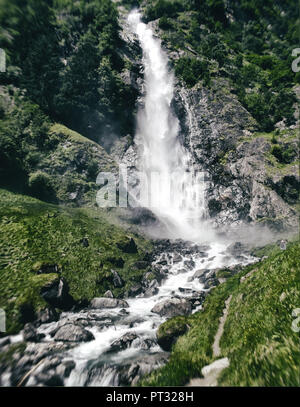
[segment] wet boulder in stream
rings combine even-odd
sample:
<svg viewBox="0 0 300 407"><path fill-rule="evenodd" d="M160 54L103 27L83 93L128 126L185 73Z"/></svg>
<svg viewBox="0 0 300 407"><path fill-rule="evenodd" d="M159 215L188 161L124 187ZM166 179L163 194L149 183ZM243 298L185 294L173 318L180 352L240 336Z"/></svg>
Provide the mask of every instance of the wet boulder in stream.
<svg viewBox="0 0 300 407"><path fill-rule="evenodd" d="M128 332L130 333L127 333L120 338L116 340L110 345L110 349L108 351L109 353L114 352L118 352L125 349L130 347L133 341L137 339L138 337L138 335L137 334L133 332Z"/></svg>
<svg viewBox="0 0 300 407"><path fill-rule="evenodd" d="M92 340L95 339L93 334L89 331L82 327L76 324L65 324L65 325L59 328L56 333L54 337L55 342L56 341L69 342L87 342Z"/></svg>
<svg viewBox="0 0 300 407"><path fill-rule="evenodd" d="M128 296L130 297L134 297L142 293L143 289L142 285L138 283L135 284L131 287L129 288L128 292Z"/></svg>
<svg viewBox="0 0 300 407"><path fill-rule="evenodd" d="M191 259L187 260L185 260L184 263L185 268L189 270L192 270L195 266L195 262Z"/></svg>
<svg viewBox="0 0 300 407"><path fill-rule="evenodd" d="M150 287L145 291L143 296L146 298L149 298L157 294L159 290L158 288L154 286L155 287Z"/></svg>
<svg viewBox="0 0 300 407"><path fill-rule="evenodd" d="M173 263L177 263L182 261L182 257L179 253L175 253L173 257Z"/></svg>
<svg viewBox="0 0 300 407"><path fill-rule="evenodd" d="M159 314L161 316L165 316L170 318L175 316L182 315L186 315L190 313L192 309L191 307L191 303L187 300L182 298L173 298L160 302L157 304L152 308L151 312Z"/></svg>
<svg viewBox="0 0 300 407"><path fill-rule="evenodd" d="M23 333L23 338L25 341L32 342L38 342L46 335L37 332L36 328L35 327L32 323L28 323L24 326Z"/></svg>
<svg viewBox="0 0 300 407"><path fill-rule="evenodd" d="M59 319L59 316L55 309L56 308L50 307L37 312L37 323L40 324L48 323L56 321Z"/></svg>
<svg viewBox="0 0 300 407"><path fill-rule="evenodd" d="M111 290L107 290L104 294L104 297L109 298L114 298L113 294Z"/></svg>
<svg viewBox="0 0 300 407"><path fill-rule="evenodd" d="M90 305L90 307L95 309L110 308L128 308L129 304L124 300L120 299L103 297L99 297L91 300Z"/></svg>

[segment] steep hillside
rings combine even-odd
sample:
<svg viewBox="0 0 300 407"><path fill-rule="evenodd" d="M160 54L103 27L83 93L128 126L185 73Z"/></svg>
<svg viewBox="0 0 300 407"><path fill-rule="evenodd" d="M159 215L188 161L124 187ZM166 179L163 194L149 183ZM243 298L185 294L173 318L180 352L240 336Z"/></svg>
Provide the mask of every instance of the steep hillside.
<svg viewBox="0 0 300 407"><path fill-rule="evenodd" d="M13 97L2 88L2 95L6 103L3 107L4 115L0 127L1 162L0 171L1 186L20 192L54 203L67 203L71 205L96 205L96 193L97 187L95 182L99 171L117 172L117 164L98 143L84 137L61 124L53 123L41 110L38 106L19 97L17 90Z"/></svg>
<svg viewBox="0 0 300 407"><path fill-rule="evenodd" d="M1 268L0 279L0 305L7 313L7 333L17 333L25 323L34 320L40 316L42 311L48 308L55 312L54 308L65 309L84 306L94 297L103 295L107 290L111 290L117 297L122 297L130 287L140 281L149 269L147 261L143 261L143 267L134 265L139 261L144 260L153 246L147 240L127 232L111 223L110 217L101 210L83 209L69 209L45 203L35 199L1 190L0 219L1 224L0 253ZM64 298L61 304L49 304L41 293L56 287L62 279L64 283ZM118 272L124 283L119 287L114 287L112 269ZM138 247L131 251L126 249L132 237Z"/></svg>
<svg viewBox="0 0 300 407"><path fill-rule="evenodd" d="M117 135L125 135L132 132L136 92L122 81L120 74L125 67L125 62L121 54L124 44L119 35L118 16L115 5L109 0L84 1L56 0L50 2L37 0L11 1L2 0L0 6L0 46L5 50L7 57L7 71L0 74L1 83L19 88L25 93L26 97L36 104L53 119L60 121L69 127L98 142L100 140L108 146Z"/></svg>

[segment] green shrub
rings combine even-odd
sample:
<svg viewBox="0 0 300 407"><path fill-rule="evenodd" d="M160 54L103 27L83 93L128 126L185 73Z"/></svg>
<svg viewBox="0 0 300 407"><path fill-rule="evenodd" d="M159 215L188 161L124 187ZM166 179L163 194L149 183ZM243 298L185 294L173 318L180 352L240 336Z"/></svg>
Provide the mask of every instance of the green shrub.
<svg viewBox="0 0 300 407"><path fill-rule="evenodd" d="M209 78L209 72L208 65L206 61L201 61L195 58L189 58L183 57L178 60L175 65L175 72L177 76L181 77L184 82L186 83L188 87L192 87L196 84L201 80L208 84Z"/></svg>
<svg viewBox="0 0 300 407"><path fill-rule="evenodd" d="M35 172L29 176L28 186L31 193L34 196L47 201L53 201L55 196L55 193L53 188L51 179L49 175L41 171L37 171Z"/></svg>
<svg viewBox="0 0 300 407"><path fill-rule="evenodd" d="M287 164L291 163L296 155L296 153L292 146L287 146L285 147L281 145L275 144L277 145L273 145L271 149L271 153L280 163Z"/></svg>
<svg viewBox="0 0 300 407"><path fill-rule="evenodd" d="M159 20L159 28L163 29L164 30L169 30L173 28L173 25L172 20L165 16L162 16Z"/></svg>
<svg viewBox="0 0 300 407"><path fill-rule="evenodd" d="M183 6L181 1L179 0L158 0L154 2L151 3L153 4L148 5L145 12L147 21L151 21L159 18L164 16L165 17L175 17L178 12L183 10Z"/></svg>

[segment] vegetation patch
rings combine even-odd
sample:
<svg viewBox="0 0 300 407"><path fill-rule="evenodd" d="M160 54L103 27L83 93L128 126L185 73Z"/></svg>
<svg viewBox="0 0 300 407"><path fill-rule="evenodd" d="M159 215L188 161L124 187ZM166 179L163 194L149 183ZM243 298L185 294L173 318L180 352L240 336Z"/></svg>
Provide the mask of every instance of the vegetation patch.
<svg viewBox="0 0 300 407"><path fill-rule="evenodd" d="M41 289L55 280L59 277L63 277L69 285L71 295L77 301L90 300L94 297L103 295L106 290L110 289L115 296L122 297L127 290L135 283L141 280L147 269L135 269L133 265L138 261L142 261L146 253L152 250L151 243L138 236L127 232L109 222L105 213L101 210L83 209L72 209L45 203L23 195L19 195L0 189L1 202L0 209L1 234L0 239L0 263L1 267L0 282L0 305L7 313L7 327L8 333L16 333L25 321L24 315L32 319L37 311L48 306L40 294ZM119 242L129 241L133 238L138 250L134 253L126 253L118 247ZM124 286L116 288L113 284L111 277L111 269L116 270L124 281ZM112 259L123 259L119 264L112 264Z"/></svg>

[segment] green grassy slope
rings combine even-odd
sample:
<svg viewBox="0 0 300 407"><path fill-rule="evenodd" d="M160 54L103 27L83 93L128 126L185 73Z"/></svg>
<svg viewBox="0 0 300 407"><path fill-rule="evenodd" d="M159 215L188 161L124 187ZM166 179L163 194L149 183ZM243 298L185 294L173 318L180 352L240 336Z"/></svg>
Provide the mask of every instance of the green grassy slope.
<svg viewBox="0 0 300 407"><path fill-rule="evenodd" d="M225 300L232 294L232 299L220 344L222 353L221 357L229 356L230 366L222 372L218 384L228 386L300 386L300 342L299 333L292 331L292 323L294 319L292 312L294 308L299 308L300 300L300 265L299 256L300 242L289 244L287 250L272 255L264 261L258 264L248 266L240 273L230 278L223 284L212 290L204 304L204 310L188 317L185 322L190 326L189 331L177 341L173 348L168 364L153 373L142 381L142 385L164 386L185 385L192 377L201 377L201 370L204 365L213 362L212 346L224 305ZM240 278L253 270L255 271L242 283ZM173 324L171 319L167 324Z"/></svg>
<svg viewBox="0 0 300 407"><path fill-rule="evenodd" d="M101 210L66 208L42 202L27 196L14 194L0 189L0 308L4 308L7 313L7 329L9 333L17 332L22 326L21 315L22 307L32 307L34 311L44 308L46 304L40 295L41 288L58 277L57 273L43 274L35 273L43 264L58 265L60 274L68 282L71 294L75 300L89 300L96 296L101 296L106 290L111 289L116 296L122 296L127 289L135 282L139 281L146 270L139 270L133 266L135 262L142 259L147 251L151 251L151 244L142 238L126 232L117 226L111 224L107 219L107 215ZM125 253L117 247L117 243L129 241L129 237L133 237L138 247L138 253L134 254ZM125 281L125 286L121 288L114 288L109 278L111 269L115 269ZM125 262L123 268L118 267L114 264L121 257ZM81 240L86 237L89 243L89 247L84 247Z"/></svg>

